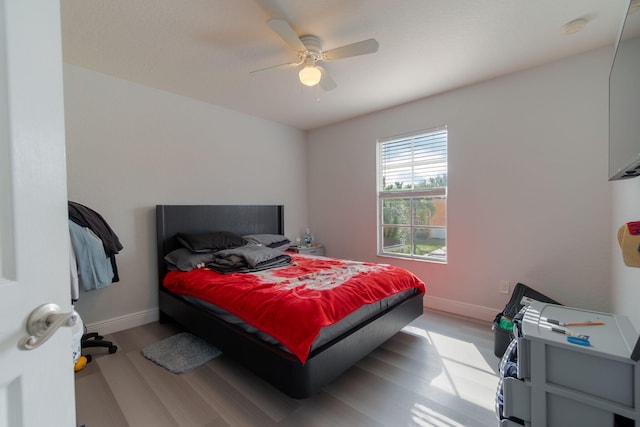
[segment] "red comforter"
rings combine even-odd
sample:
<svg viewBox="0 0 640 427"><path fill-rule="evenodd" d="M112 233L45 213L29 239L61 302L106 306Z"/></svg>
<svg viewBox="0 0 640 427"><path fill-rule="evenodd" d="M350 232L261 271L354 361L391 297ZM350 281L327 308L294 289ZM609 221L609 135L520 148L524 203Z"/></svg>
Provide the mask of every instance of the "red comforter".
<svg viewBox="0 0 640 427"><path fill-rule="evenodd" d="M174 293L193 296L209 302L234 314L243 320L275 338L305 363L311 347L321 328L335 323L363 305L375 302L393 294L416 287L423 295L426 287L416 276L404 269L389 265L357 262L329 258L292 255L292 263L287 266L249 274L245 273L222 274L203 268L184 272L172 271L167 274L163 283L166 288Z"/></svg>

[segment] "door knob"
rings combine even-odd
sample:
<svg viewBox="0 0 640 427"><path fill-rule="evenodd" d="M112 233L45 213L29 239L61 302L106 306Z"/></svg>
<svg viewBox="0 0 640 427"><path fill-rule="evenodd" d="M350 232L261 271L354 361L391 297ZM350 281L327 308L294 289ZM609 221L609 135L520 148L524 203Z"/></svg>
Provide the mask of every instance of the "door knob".
<svg viewBox="0 0 640 427"><path fill-rule="evenodd" d="M48 340L61 326L71 327L77 322L78 314L73 310L68 313L62 313L60 307L52 303L41 305L31 312L27 321L27 330L30 335L19 342L19 347L25 350L32 350L38 347Z"/></svg>

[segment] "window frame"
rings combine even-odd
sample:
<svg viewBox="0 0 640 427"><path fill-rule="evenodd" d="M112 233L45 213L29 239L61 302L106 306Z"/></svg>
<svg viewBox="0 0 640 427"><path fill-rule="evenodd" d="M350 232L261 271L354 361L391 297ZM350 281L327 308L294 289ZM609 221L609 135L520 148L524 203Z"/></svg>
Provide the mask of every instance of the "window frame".
<svg viewBox="0 0 640 427"><path fill-rule="evenodd" d="M448 223L447 218L448 178L448 127L446 125L438 127L391 137L381 138L376 141L376 167L377 229L377 256L387 257L446 264L448 260L446 249L447 245ZM415 144L418 139L443 133L445 134L444 155L444 168L434 170L439 171L434 177L444 176L445 186L414 189L417 175L415 171L416 166L425 163L415 159ZM407 141L411 140L411 161L406 163L410 164L411 183L409 188L390 190L384 190L384 171L389 169L383 158L383 147L387 144ZM444 221L444 226L415 224L416 215L415 200L431 200L435 198L443 199L445 204ZM414 235L417 230L441 230L444 235L444 254L440 253L436 255L420 255L414 253ZM384 224L384 206L385 200L406 199L410 200L410 206L406 224ZM409 254L387 251L384 246L385 232L389 227L408 230L409 241L405 246L409 247ZM439 161L432 161L426 163L433 164L442 163L441 155ZM431 155L437 151L429 151Z"/></svg>

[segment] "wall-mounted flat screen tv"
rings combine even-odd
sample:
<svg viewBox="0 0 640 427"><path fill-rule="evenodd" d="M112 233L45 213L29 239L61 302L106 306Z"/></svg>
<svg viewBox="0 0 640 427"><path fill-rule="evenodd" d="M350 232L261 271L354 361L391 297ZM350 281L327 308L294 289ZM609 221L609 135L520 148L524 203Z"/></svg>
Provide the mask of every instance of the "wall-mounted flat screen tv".
<svg viewBox="0 0 640 427"><path fill-rule="evenodd" d="M615 54L609 80L610 97L609 102L609 180L625 179L640 176L640 0L631 0L616 45Z"/></svg>

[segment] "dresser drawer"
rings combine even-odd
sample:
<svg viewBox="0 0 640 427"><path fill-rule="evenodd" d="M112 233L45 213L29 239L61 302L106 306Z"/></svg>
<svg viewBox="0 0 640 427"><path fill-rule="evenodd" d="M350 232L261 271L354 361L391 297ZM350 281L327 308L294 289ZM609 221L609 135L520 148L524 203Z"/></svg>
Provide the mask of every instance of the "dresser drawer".
<svg viewBox="0 0 640 427"><path fill-rule="evenodd" d="M305 255L309 255L324 256L325 254L324 246L320 245L315 246L307 247L302 246L298 247L293 247L289 248L294 252L299 253Z"/></svg>
<svg viewBox="0 0 640 427"><path fill-rule="evenodd" d="M510 378L504 378L503 387L503 395L504 399L503 414L506 417L515 417L525 421L531 421L531 389L529 383L518 379L509 377Z"/></svg>

